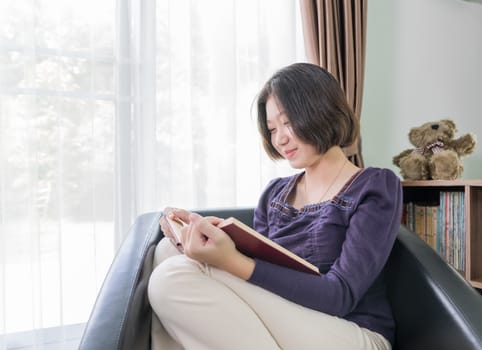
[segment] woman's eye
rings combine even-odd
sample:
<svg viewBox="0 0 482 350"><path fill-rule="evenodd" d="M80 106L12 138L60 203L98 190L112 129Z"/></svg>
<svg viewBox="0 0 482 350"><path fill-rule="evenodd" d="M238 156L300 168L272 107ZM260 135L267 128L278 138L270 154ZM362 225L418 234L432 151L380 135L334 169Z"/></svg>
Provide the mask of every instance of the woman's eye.
<svg viewBox="0 0 482 350"><path fill-rule="evenodd" d="M269 133L272 134L277 130L274 128L270 128L272 129L268 129Z"/></svg>

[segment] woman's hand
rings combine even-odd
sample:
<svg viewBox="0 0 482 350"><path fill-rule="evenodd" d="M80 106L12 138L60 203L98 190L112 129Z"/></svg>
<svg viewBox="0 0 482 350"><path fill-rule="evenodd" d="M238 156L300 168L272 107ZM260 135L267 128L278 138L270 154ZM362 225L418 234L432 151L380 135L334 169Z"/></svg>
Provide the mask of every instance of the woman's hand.
<svg viewBox="0 0 482 350"><path fill-rule="evenodd" d="M245 280L249 279L254 269L255 264L254 260L244 255L237 250L233 241L227 234L216 226L223 220L215 217L203 217L195 213L191 213L186 216L179 218L190 224L181 230L182 236L182 244L186 255L191 258L229 272Z"/></svg>
<svg viewBox="0 0 482 350"><path fill-rule="evenodd" d="M217 267L222 266L227 257L234 254L236 250L234 243L229 236L215 226L223 220L215 217L202 217L197 214L193 213L189 215L190 225L182 229L183 241L183 245L185 248L185 253L191 258L208 264Z"/></svg>
<svg viewBox="0 0 482 350"><path fill-rule="evenodd" d="M173 242L175 244L182 250L182 245L178 238L174 232L171 226L166 218L174 219L179 218L184 222L188 223L189 217L190 212L182 209L168 207L163 210L164 215L161 217L159 222L161 229L166 237L170 238Z"/></svg>

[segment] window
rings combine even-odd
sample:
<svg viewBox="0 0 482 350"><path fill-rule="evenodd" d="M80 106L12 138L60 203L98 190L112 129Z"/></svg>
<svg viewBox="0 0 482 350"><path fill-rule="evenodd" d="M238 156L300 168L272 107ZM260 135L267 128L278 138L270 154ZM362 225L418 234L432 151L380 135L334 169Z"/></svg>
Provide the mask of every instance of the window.
<svg viewBox="0 0 482 350"><path fill-rule="evenodd" d="M113 236L114 128L116 103L114 77L115 67L114 45L115 41L115 1L94 2L88 0L80 9L75 1L2 1L0 5L0 205L0 324L1 334L85 322L100 285L114 253Z"/></svg>
<svg viewBox="0 0 482 350"><path fill-rule="evenodd" d="M0 333L14 333L28 330L85 323L115 251L137 215L171 205L189 208L255 205L260 192L270 178L289 171L285 165L274 164L266 158L260 146L252 103L263 82L281 66L303 59L297 0L140 1L116 0L95 1L51 0L5 0L0 4Z"/></svg>

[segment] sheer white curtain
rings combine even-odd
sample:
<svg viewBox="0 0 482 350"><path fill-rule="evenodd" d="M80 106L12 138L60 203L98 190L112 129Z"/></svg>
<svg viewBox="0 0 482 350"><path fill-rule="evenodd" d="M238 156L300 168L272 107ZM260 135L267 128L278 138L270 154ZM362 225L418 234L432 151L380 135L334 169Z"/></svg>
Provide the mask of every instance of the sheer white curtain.
<svg viewBox="0 0 482 350"><path fill-rule="evenodd" d="M304 59L297 0L161 0L102 0L1 0L0 5L0 350L11 346L2 334L82 323L86 321L98 290L117 248L137 215L171 205L189 208L255 205L259 194L270 178L292 172L286 165L271 163L261 150L252 103L263 82L280 66ZM28 345L46 341L39 334L28 334L20 345Z"/></svg>
<svg viewBox="0 0 482 350"><path fill-rule="evenodd" d="M260 146L256 123L256 112L252 105L256 94L266 80L277 68L304 58L297 0L248 0L160 1L148 0L137 3L121 2L119 17L127 31L120 37L118 50L125 69L119 73L119 101L126 101L129 95L132 103L118 109L117 129L124 138L118 137L118 154L117 191L117 224L120 242L134 217L143 212L161 209L168 205L188 208L255 205L261 190L272 177L290 172L285 164L276 164L268 160Z"/></svg>
<svg viewBox="0 0 482 350"><path fill-rule="evenodd" d="M115 27L115 1L83 1L81 6L75 0L6 0L0 2L0 335L85 322L100 285L114 253L113 245L114 121L116 102L114 78L115 58L113 54ZM9 344L5 337L0 337L0 348L27 346L42 341L34 332L22 335L20 343Z"/></svg>

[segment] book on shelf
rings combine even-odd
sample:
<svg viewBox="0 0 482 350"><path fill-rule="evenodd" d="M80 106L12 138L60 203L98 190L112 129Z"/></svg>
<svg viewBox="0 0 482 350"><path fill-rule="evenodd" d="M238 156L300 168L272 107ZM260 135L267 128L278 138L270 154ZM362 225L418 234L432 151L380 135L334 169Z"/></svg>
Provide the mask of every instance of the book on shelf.
<svg viewBox="0 0 482 350"><path fill-rule="evenodd" d="M219 228L229 235L235 244L237 249L242 253L250 257L260 259L268 262L311 274L320 275L319 269L314 265L292 252L273 241L267 237L259 233L234 217L230 217L221 221L217 226ZM176 244L180 245L180 229L186 224L179 219L172 219L166 217L172 229L173 233L176 237Z"/></svg>
<svg viewBox="0 0 482 350"><path fill-rule="evenodd" d="M438 203L421 203L407 202L404 206L403 223L411 230L417 234L435 250L450 264L458 270L465 271L465 251L466 247L465 236L465 217L464 192L456 191L440 191Z"/></svg>

